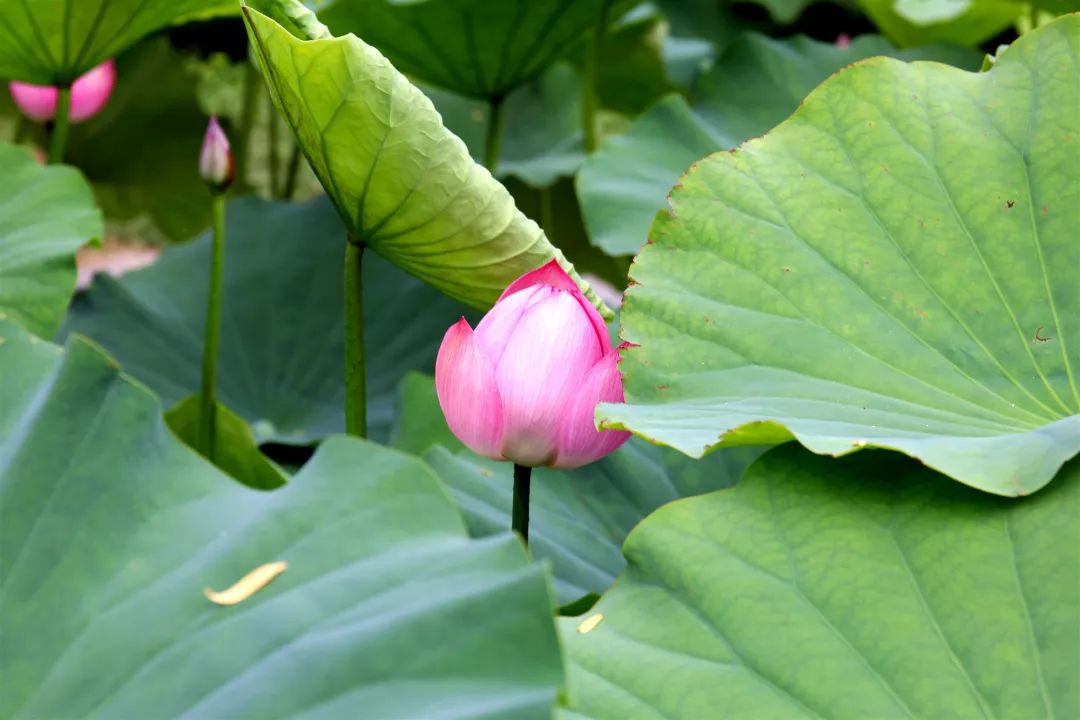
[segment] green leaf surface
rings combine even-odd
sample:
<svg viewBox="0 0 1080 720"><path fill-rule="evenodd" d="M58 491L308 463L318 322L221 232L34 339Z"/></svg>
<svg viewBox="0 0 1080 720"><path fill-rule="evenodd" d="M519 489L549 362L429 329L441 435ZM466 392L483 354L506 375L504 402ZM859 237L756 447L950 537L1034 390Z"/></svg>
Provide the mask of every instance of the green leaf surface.
<svg viewBox="0 0 1080 720"><path fill-rule="evenodd" d="M633 255L644 244L651 222L663 205L663 200L682 173L696 161L714 151L734 147L746 139L763 134L787 117L811 90L831 74L857 60L878 55L890 55L908 59L931 59L975 69L982 58L976 52L941 46L899 52L880 37L860 36L846 49L800 36L791 40L776 40L748 32L737 39L696 83L693 107L677 94L663 99L637 120L626 134L610 138L585 162L577 178L578 193L593 243L613 255Z"/></svg>
<svg viewBox="0 0 1080 720"><path fill-rule="evenodd" d="M446 130L431 102L372 47L351 35L334 39L297 0L263 0L244 7L248 31L278 109L288 121L313 168L354 237L404 269L452 297L479 308L489 307L511 281L555 257L606 315L611 314L536 225L517 210L507 190L471 159L463 142ZM302 24L305 35L295 35L263 12L284 21L297 32Z"/></svg>
<svg viewBox="0 0 1080 720"><path fill-rule="evenodd" d="M219 402L217 406L215 429L215 451L212 462L224 472L243 484L258 490L270 490L284 485L288 477L275 463L261 453L252 430L245 420L230 409ZM164 413L166 424L189 448L198 449L201 396L194 393Z"/></svg>
<svg viewBox="0 0 1080 720"><path fill-rule="evenodd" d="M38 336L51 337L60 324L76 283L75 253L83 244L100 239L103 233L102 216L95 206L90 188L76 169L60 166L46 167L41 165L21 148L0 144L0 315L10 315Z"/></svg>
<svg viewBox="0 0 1080 720"><path fill-rule="evenodd" d="M104 60L114 57L144 36L176 22L234 12L233 4L218 0L0 0L0 77L41 84L69 83Z"/></svg>
<svg viewBox="0 0 1080 720"><path fill-rule="evenodd" d="M113 363L85 341L74 339L65 351L30 337L9 321L0 323L0 435L0 627L5 649L0 655L0 717L77 718L289 718L432 717L548 718L563 675L543 567L529 562L519 542L508 534L472 541L445 490L429 469L414 458L356 439L330 439L289 485L270 493L251 490L232 482L177 441L164 426L154 397L119 374ZM280 560L289 566L273 582L235 606L216 606L203 596L203 588L224 589L258 566Z"/></svg>
<svg viewBox="0 0 1080 720"><path fill-rule="evenodd" d="M598 411L608 426L623 426L697 456L715 446L772 441L789 434L815 452L839 455L872 446L899 450L962 482L997 494L1018 495L1039 490L1080 447L1080 285L1075 274L1080 264L1080 162L1080 15L1058 20L1017 40L988 73L967 73L943 65L879 59L863 62L825 82L780 128L731 152L710 156L684 177L651 231L652 244L636 259L623 313L623 338L641 346L625 352L622 364L629 406L604 405Z"/></svg>
<svg viewBox="0 0 1080 720"><path fill-rule="evenodd" d="M1075 681L1080 668L1080 524L1080 465L1072 462L1047 492L1018 501L977 493L900 457L873 452L839 461L813 457L792 445L769 452L731 489L666 505L639 525L624 545L629 567L593 610L604 618L591 632L578 633L579 619L561 621L568 662L572 718L712 718L719 707L731 718L856 720L990 718L1073 718L1080 713Z"/></svg>
<svg viewBox="0 0 1080 720"><path fill-rule="evenodd" d="M300 205L243 198L228 204L222 331L218 399L251 424L257 442L308 444L344 429L342 264L345 230L325 196ZM93 338L117 357L129 373L149 385L169 407L199 389L210 248L209 234L191 243L167 249L152 267L115 279L99 276L89 291L76 298L66 328ZM369 435L380 440L388 436L397 384L408 370L430 370L445 330L467 310L371 253L364 255L365 326Z"/></svg>
<svg viewBox="0 0 1080 720"><path fill-rule="evenodd" d="M494 3L483 0L423 0L403 3L396 0L336 0L319 9L319 18L337 35L353 33L383 53L402 72L456 93L482 99L505 96L575 49L599 21L602 7L611 0L504 0Z"/></svg>
<svg viewBox="0 0 1080 720"><path fill-rule="evenodd" d="M605 592L625 566L620 547L631 529L654 509L677 499L732 486L761 451L757 448L738 448L715 453L702 460L692 460L681 454L634 438L607 458L573 471L536 467L532 476L530 551L533 557L551 562L558 603L563 606L589 594ZM513 479L511 463L483 459L464 448L445 425L431 377L413 375L402 381L400 423L393 445L422 455L449 488L464 515L471 535L478 538L500 533L510 527Z"/></svg>

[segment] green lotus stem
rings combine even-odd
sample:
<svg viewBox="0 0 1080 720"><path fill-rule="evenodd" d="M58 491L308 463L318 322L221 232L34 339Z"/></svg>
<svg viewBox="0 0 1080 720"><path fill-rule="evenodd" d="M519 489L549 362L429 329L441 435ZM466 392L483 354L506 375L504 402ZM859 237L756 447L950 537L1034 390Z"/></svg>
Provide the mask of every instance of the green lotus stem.
<svg viewBox="0 0 1080 720"><path fill-rule="evenodd" d="M581 109L584 146L587 153L592 153L598 145L598 137L596 116L599 105L597 87L598 68L600 60L601 42L606 26L607 8L608 2L606 0L601 5L597 24L589 40L584 68Z"/></svg>
<svg viewBox="0 0 1080 720"><path fill-rule="evenodd" d="M252 62L248 61L245 72L241 111L238 130L234 138L234 175L238 189L243 190L248 187L247 173L249 161L251 136L256 114L260 74Z"/></svg>
<svg viewBox="0 0 1080 720"><path fill-rule="evenodd" d="M280 120L271 103L268 102L269 108L267 143L267 148L269 155L269 184L268 193L273 195L281 184L280 175L281 171L278 150Z"/></svg>
<svg viewBox="0 0 1080 720"><path fill-rule="evenodd" d="M552 196L553 185L538 189L540 209L540 224L546 235L554 244L555 242L553 201Z"/></svg>
<svg viewBox="0 0 1080 720"><path fill-rule="evenodd" d="M282 186L278 195L279 199L291 200L295 193L297 184L301 158L301 151L299 145L295 144L293 147L286 170L286 175Z"/></svg>
<svg viewBox="0 0 1080 720"><path fill-rule="evenodd" d="M70 123L70 101L71 91L70 86L60 85L58 89L57 101L54 120L49 149L49 164L55 164L62 163L67 141Z"/></svg>
<svg viewBox="0 0 1080 720"><path fill-rule="evenodd" d="M363 438L367 436L364 340L363 334L362 267L363 244L350 236L346 245L344 292L345 397L345 411L346 433Z"/></svg>
<svg viewBox="0 0 1080 720"><path fill-rule="evenodd" d="M505 99L501 96L495 96L490 99L490 116L485 139L485 166L494 176L499 158L504 121L503 104Z"/></svg>
<svg viewBox="0 0 1080 720"><path fill-rule="evenodd" d="M211 197L212 221L212 251L206 321L204 331L204 343L202 365L202 382L200 398L200 410L196 449L213 462L216 458L216 437L217 415L216 387L217 367L220 343L221 307L225 249L225 200L223 192L214 192Z"/></svg>
<svg viewBox="0 0 1080 720"><path fill-rule="evenodd" d="M512 529L520 535L527 547L529 542L529 521L531 478L532 468L515 464L514 469L513 501L512 508Z"/></svg>

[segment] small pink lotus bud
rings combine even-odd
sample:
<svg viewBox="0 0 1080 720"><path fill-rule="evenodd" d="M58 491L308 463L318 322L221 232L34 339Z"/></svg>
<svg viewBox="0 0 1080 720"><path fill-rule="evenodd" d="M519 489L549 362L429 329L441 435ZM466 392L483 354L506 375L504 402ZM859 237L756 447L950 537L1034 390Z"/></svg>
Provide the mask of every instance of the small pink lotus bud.
<svg viewBox="0 0 1080 720"><path fill-rule="evenodd" d="M849 49L851 45L851 38L847 33L842 33L837 36L835 42L835 46L840 49Z"/></svg>
<svg viewBox="0 0 1080 720"><path fill-rule="evenodd" d="M233 179L233 158L228 140L216 117L211 117L204 137L199 160L199 169L201 177L214 191L219 192L228 188Z"/></svg>
<svg viewBox="0 0 1080 720"><path fill-rule="evenodd" d="M76 123L89 119L95 115L105 106L114 88L116 77L114 61L110 59L77 78L71 87L69 118L71 122ZM41 122L52 120L55 116L59 90L56 86L44 86L12 81L9 86L14 101L21 112L30 119Z"/></svg>
<svg viewBox="0 0 1080 720"><path fill-rule="evenodd" d="M469 448L481 455L526 466L580 467L610 454L627 440L630 433L595 429L594 414L597 403L623 401L622 377L617 367L619 348L613 348L601 316L554 259L546 265L524 275L509 286L474 331L464 317L447 331L436 359L436 386L440 404L451 430Z"/></svg>

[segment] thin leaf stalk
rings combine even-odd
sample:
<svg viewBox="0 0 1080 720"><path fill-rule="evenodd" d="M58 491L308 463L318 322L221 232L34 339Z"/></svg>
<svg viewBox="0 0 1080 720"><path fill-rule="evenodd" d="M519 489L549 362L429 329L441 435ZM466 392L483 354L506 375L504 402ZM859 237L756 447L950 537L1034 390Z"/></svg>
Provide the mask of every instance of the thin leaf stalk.
<svg viewBox="0 0 1080 720"><path fill-rule="evenodd" d="M213 192L211 198L212 222L212 245L210 274L203 349L199 420L196 449L213 462L216 458L217 401L216 396L217 368L220 351L221 306L222 301L225 254L225 198L222 192Z"/></svg>
<svg viewBox="0 0 1080 720"><path fill-rule="evenodd" d="M366 382L364 332L362 270L363 244L349 235L346 245L344 280L344 328L345 366L345 411L346 433L359 437L367 437L366 402Z"/></svg>
<svg viewBox="0 0 1080 720"><path fill-rule="evenodd" d="M489 172L494 175L496 171L501 149L501 142L504 125L504 98L500 96L495 96L490 99L490 115L486 133L484 163Z"/></svg>

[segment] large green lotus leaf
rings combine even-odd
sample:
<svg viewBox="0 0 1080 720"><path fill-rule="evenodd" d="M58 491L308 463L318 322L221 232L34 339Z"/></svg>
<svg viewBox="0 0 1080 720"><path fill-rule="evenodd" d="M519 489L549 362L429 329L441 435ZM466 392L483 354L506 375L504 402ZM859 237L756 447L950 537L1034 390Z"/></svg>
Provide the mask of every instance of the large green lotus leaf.
<svg viewBox="0 0 1080 720"><path fill-rule="evenodd" d="M103 224L100 212L95 206L90 188L77 171L69 167L43 167L21 148L0 144L0 315L11 315L36 335L51 337L61 322L76 282L75 253L79 247L103 236Z"/></svg>
<svg viewBox="0 0 1080 720"><path fill-rule="evenodd" d="M187 66L187 58L171 49L167 41L162 38L135 47L117 59L117 84L111 100L97 116L72 128L65 160L80 169L91 182L107 219L128 220L145 215L169 241L187 240L210 224L209 192L198 174L197 160L207 121L195 97L196 79Z"/></svg>
<svg viewBox="0 0 1080 720"><path fill-rule="evenodd" d="M683 177L651 233L652 244L637 258L623 314L624 338L641 346L625 352L622 364L629 406L600 406L608 425L625 427L696 456L713 447L793 436L815 452L839 455L872 445L900 450L963 482L997 494L1027 494L1043 486L1080 447L1080 286L1075 275L1080 264L1080 162L1080 15L1058 20L1020 38L987 73L969 73L933 63L905 63L883 58L863 62L825 82L780 128L729 153L712 155Z"/></svg>
<svg viewBox="0 0 1080 720"><path fill-rule="evenodd" d="M344 428L342 284L343 227L325 196L300 205L246 198L230 202L227 211L227 235L218 398L252 425L257 441L308 444ZM208 234L192 243L167 249L152 267L115 279L98 276L90 290L76 297L66 328L93 338L118 358L128 372L145 383L169 406L199 389L210 245ZM369 253L364 257L365 331L370 436L381 439L388 435L397 383L408 370L430 370L445 330L467 309Z"/></svg>
<svg viewBox="0 0 1080 720"><path fill-rule="evenodd" d="M494 3L484 0L334 0L319 10L319 16L335 34L353 33L380 50L402 72L457 93L483 99L503 97L573 50L598 23L603 6L611 0L503 0Z"/></svg>
<svg viewBox="0 0 1080 720"><path fill-rule="evenodd" d="M537 225L518 211L505 188L472 159L462 141L446 130L429 99L396 70L378 51L352 35L334 38L298 0L260 0L244 7L248 31L277 107L289 123L313 169L335 203L352 236L396 264L449 295L477 307L488 308L513 279L555 257L606 315L611 314Z"/></svg>
<svg viewBox="0 0 1080 720"><path fill-rule="evenodd" d="M880 37L860 36L847 49L801 37L781 41L750 33L741 35L696 82L693 108L678 94L664 98L638 119L624 135L610 138L585 162L577 178L578 193L592 241L611 255L634 255L644 243L650 225L670 189L690 165L711 152L733 147L747 138L763 134L787 117L811 90L831 74L854 61L876 55L890 55L908 59L931 59L977 69L982 57L976 52L942 46L899 52Z"/></svg>
<svg viewBox="0 0 1080 720"><path fill-rule="evenodd" d="M638 526L624 545L629 568L593 610L604 617L593 631L578 633L579 619L563 621L563 643L569 658L568 680L573 717L694 720L717 715L760 720L835 719L1073 718L1080 715L1080 698L1075 683L1080 667L1080 524L1080 464L1070 462L1051 490L1019 501L977 493L898 456L870 453L838 461L814 457L790 445L760 458L735 488L666 505Z"/></svg>
<svg viewBox="0 0 1080 720"><path fill-rule="evenodd" d="M443 485L415 458L356 439L332 438L286 487L267 493L244 488L222 475L175 439L161 421L158 403L145 389L125 379L110 360L82 339L72 340L64 353L50 343L37 343L10 322L0 324L0 461L0 596L3 600L0 717L73 718L167 718L548 717L563 674L545 573L510 535L471 541ZM233 607L215 606L203 594L203 588L224 589L256 567L281 560L289 565L273 582Z"/></svg>
<svg viewBox="0 0 1080 720"><path fill-rule="evenodd" d="M174 23L236 12L234 5L223 0L0 0L0 77L41 84L52 84L71 81L103 61L116 55L146 35Z"/></svg>
<svg viewBox="0 0 1080 720"><path fill-rule="evenodd" d="M900 46L915 46L933 42L948 42L973 46L990 39L1012 25L1025 10L1025 4L1010 0L857 0L858 5L884 34Z"/></svg>
<svg viewBox="0 0 1080 720"><path fill-rule="evenodd" d="M607 458L574 471L536 468L532 476L530 551L535 558L551 561L558 601L563 606L589 594L605 592L625 566L620 547L631 529L644 517L663 504L679 498L706 493L735 484L746 467L761 453L757 448L729 449L696 462L674 451L633 439ZM402 381L395 446L422 455L446 483L464 515L471 535L481 537L501 533L511 526L512 464L484 459L464 449L448 429L439 407L432 378L413 374Z"/></svg>

